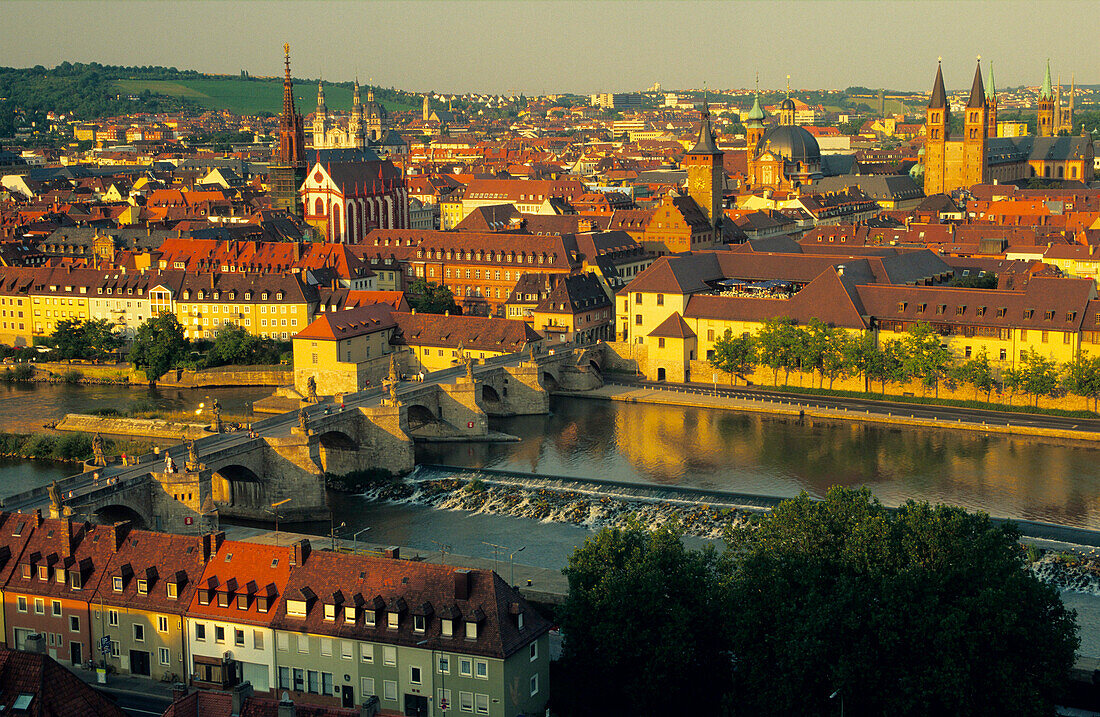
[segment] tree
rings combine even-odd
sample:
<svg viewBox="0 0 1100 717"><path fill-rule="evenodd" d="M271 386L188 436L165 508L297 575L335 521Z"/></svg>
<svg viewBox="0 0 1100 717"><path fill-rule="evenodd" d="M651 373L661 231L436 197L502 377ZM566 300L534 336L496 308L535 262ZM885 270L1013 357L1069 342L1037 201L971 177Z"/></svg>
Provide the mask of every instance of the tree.
<svg viewBox="0 0 1100 717"><path fill-rule="evenodd" d="M822 502L805 495L781 504L748 527L733 530L723 559L735 654L733 711L738 714L837 714L837 705L829 697L839 691L848 714L1054 715L1054 703L1072 665L1077 644L1075 613L1064 608L1055 589L1040 581L1027 569L1014 525L994 525L986 514L910 501L894 512L883 507L866 489L831 488Z"/></svg>
<svg viewBox="0 0 1100 717"><path fill-rule="evenodd" d="M605 528L573 552L564 571L570 587L557 615L564 637L562 666L569 688L560 692L568 703L554 706L562 714L686 714L715 714L723 694L728 691L730 659L725 621L730 614L723 610L717 571L717 557L712 547L698 552L686 549L676 528L667 526L652 532L634 522L624 528Z"/></svg>
<svg viewBox="0 0 1100 717"><path fill-rule="evenodd" d="M1100 396L1100 357L1090 357L1085 354L1080 354L1063 366L1062 386L1069 392L1093 400L1093 412L1097 411L1097 401Z"/></svg>
<svg viewBox="0 0 1100 717"><path fill-rule="evenodd" d="M878 347L874 333L865 333L846 342L843 348L844 361L848 369L864 379L865 391L870 392L870 380L875 379L882 380L884 367L883 352Z"/></svg>
<svg viewBox="0 0 1100 717"><path fill-rule="evenodd" d="M1021 358L1020 366L1014 368L1006 369L1004 373L1004 380L1006 385L1014 390L1019 390L1035 398L1033 405L1037 407L1039 397L1051 395L1059 386L1057 367L1053 360L1044 357L1033 349L1029 349Z"/></svg>
<svg viewBox="0 0 1100 717"><path fill-rule="evenodd" d="M266 364L277 363L279 359L279 350L274 340L254 335L236 324L225 324L217 332L207 355L207 365L214 366L231 364L244 365Z"/></svg>
<svg viewBox="0 0 1100 717"><path fill-rule="evenodd" d="M920 377L926 388L934 388L938 398L939 381L945 376L952 357L949 351L941 344L940 337L927 322L921 322L907 330L906 335L902 340L905 353L903 359L906 372L910 377Z"/></svg>
<svg viewBox="0 0 1100 717"><path fill-rule="evenodd" d="M968 383L974 387L976 399L978 391L986 393L986 402L988 402L990 393L996 387L997 382L985 348L982 348L975 356L961 364L956 364L949 373L952 377L961 382Z"/></svg>
<svg viewBox="0 0 1100 717"><path fill-rule="evenodd" d="M113 325L105 319L86 321L79 319L66 319L58 321L47 342L54 346L61 359L100 359L123 344L122 339L114 331Z"/></svg>
<svg viewBox="0 0 1100 717"><path fill-rule="evenodd" d="M733 385L737 374L743 374L751 371L756 362L756 340L750 335L734 336L731 330L727 328L723 335L714 342L714 356L708 360L711 366L730 375L731 386Z"/></svg>
<svg viewBox="0 0 1100 717"><path fill-rule="evenodd" d="M149 319L141 324L136 333L129 356L131 363L137 368L144 370L150 381L154 381L164 374L179 360L185 356L188 349L188 342L184 335L183 327L179 323L174 314L167 313Z"/></svg>
<svg viewBox="0 0 1100 717"><path fill-rule="evenodd" d="M441 314L449 311L452 314L460 314L461 310L455 302L453 293L450 288L427 281L422 278L417 278L409 286L406 292L407 298L411 307L419 312Z"/></svg>
<svg viewBox="0 0 1100 717"><path fill-rule="evenodd" d="M756 339L759 350L758 354L760 362L773 370L773 383L778 384L778 372L781 368L786 371L785 383L789 375L789 371L798 364L799 331L795 325L793 319L785 317L774 317L766 320L756 334Z"/></svg>

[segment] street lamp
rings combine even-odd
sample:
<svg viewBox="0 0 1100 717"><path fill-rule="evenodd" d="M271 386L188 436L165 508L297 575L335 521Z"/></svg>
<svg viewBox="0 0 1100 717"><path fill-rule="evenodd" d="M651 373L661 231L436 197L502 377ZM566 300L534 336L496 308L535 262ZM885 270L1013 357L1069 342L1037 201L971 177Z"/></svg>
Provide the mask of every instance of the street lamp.
<svg viewBox="0 0 1100 717"><path fill-rule="evenodd" d="M353 534L353 554L357 554L357 540L359 535L371 529L370 527L366 527L358 531Z"/></svg>
<svg viewBox="0 0 1100 717"><path fill-rule="evenodd" d="M514 565L514 559L515 555L521 552L527 548L524 546L519 549L511 553L510 557L511 569L511 577L510 584L515 588Z"/></svg>
<svg viewBox="0 0 1100 717"><path fill-rule="evenodd" d="M346 526L346 522L341 522L340 526L334 526L334 517L330 512L330 530L331 548L334 553L336 549L335 540L335 532L340 529Z"/></svg>
<svg viewBox="0 0 1100 717"><path fill-rule="evenodd" d="M273 503L265 511L274 515L275 527L275 543L277 547L279 544L279 513L278 508L292 500L291 497L283 500Z"/></svg>
<svg viewBox="0 0 1100 717"><path fill-rule="evenodd" d="M505 546L495 544L482 541L484 544L494 548L494 572L496 572L498 550L506 552L512 549ZM525 550L527 546L524 546L516 550L513 550L510 555L511 577L511 583L514 584L514 559L515 555Z"/></svg>

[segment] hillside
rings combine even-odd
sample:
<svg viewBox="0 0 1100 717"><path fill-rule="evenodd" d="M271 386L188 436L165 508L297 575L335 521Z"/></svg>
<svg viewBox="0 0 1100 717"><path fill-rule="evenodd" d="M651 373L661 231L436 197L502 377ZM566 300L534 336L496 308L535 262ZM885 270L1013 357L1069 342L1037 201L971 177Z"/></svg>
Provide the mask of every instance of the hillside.
<svg viewBox="0 0 1100 717"><path fill-rule="evenodd" d="M147 90L153 94L191 102L205 109L230 111L237 114L250 115L266 112L276 115L282 110L283 81L273 78L249 78L204 76L197 78L181 78L177 80L145 79L120 79L113 84L121 92L138 95ZM325 84L326 104L330 110L341 111L350 109L352 101L351 86ZM303 81L294 81L294 92L298 110L307 115L316 105L316 84ZM390 91L376 91L376 97L389 112L412 110L414 107L380 95ZM366 102L366 88L362 88L362 100Z"/></svg>

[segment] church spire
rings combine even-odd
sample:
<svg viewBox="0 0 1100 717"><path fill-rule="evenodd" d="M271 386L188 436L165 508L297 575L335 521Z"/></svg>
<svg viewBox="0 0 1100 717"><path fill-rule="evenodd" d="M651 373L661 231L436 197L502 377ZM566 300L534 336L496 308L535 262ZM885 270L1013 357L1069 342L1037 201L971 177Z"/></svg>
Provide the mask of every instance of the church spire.
<svg viewBox="0 0 1100 717"><path fill-rule="evenodd" d="M985 108L986 104L986 99L980 64L980 57L979 55L971 92L967 107L969 109L976 109Z"/></svg>
<svg viewBox="0 0 1100 717"><path fill-rule="evenodd" d="M937 68L937 72L928 108L931 109L943 109L947 107L946 93L942 76L942 65L938 63Z"/></svg>
<svg viewBox="0 0 1100 717"><path fill-rule="evenodd" d="M360 105L360 87L356 76L353 87L353 107L356 107Z"/></svg>
<svg viewBox="0 0 1100 717"><path fill-rule="evenodd" d="M993 65L992 61L990 61L989 66L989 89L987 92L987 98L992 100L996 100L996 95Z"/></svg>
<svg viewBox="0 0 1100 717"><path fill-rule="evenodd" d="M1052 85L1049 58L1047 62L1045 77L1040 92L1040 99L1046 99L1048 100L1053 99Z"/></svg>
<svg viewBox="0 0 1100 717"><path fill-rule="evenodd" d="M323 82L320 78L318 81L317 110L316 109L317 114L324 114L327 110L325 102L323 86Z"/></svg>

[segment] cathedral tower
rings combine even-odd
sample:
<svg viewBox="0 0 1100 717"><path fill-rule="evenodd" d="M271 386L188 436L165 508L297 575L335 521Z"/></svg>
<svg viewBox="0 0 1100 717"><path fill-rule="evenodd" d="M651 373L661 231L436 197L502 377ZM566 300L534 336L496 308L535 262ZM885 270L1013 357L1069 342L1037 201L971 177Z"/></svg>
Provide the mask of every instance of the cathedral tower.
<svg viewBox="0 0 1100 717"><path fill-rule="evenodd" d="M693 198L706 215L711 225L716 230L714 242L721 243L722 202L724 186L723 152L716 147L711 127L709 108L705 101L696 145L687 152L680 165L688 172L688 195Z"/></svg>
<svg viewBox="0 0 1100 717"><path fill-rule="evenodd" d="M1045 77L1039 94L1037 115L1038 121L1038 137L1049 137L1054 136L1054 104L1050 68L1048 59Z"/></svg>
<svg viewBox="0 0 1100 717"><path fill-rule="evenodd" d="M963 146L965 169L965 187L986 182L987 171L987 111L986 96L983 83L979 58L968 103L965 110Z"/></svg>
<svg viewBox="0 0 1100 717"><path fill-rule="evenodd" d="M361 137L363 128L363 107L361 103L360 92L360 87L356 76L353 88L353 103L348 126L348 134L352 139ZM363 142L359 141L356 146L362 146Z"/></svg>
<svg viewBox="0 0 1100 717"><path fill-rule="evenodd" d="M998 136L997 127L997 102L993 69L992 62L990 62L989 79L989 88L987 92L987 137L992 138Z"/></svg>
<svg viewBox="0 0 1100 717"><path fill-rule="evenodd" d="M924 150L924 191L926 195L940 194L944 192L946 143L948 138L949 118L950 109L947 100L942 74L942 68L939 64L929 104L926 113L926 138Z"/></svg>
<svg viewBox="0 0 1100 717"><path fill-rule="evenodd" d="M313 124L313 145L315 148L324 147L326 143L327 123L327 108L325 104L323 85L321 80L318 80L318 87L317 104Z"/></svg>
<svg viewBox="0 0 1100 717"><path fill-rule="evenodd" d="M423 99L422 110L422 120L426 122L430 119L431 113L431 105L430 100L431 92L425 95Z"/></svg>
<svg viewBox="0 0 1100 717"><path fill-rule="evenodd" d="M787 82L786 97L780 106L779 121L780 126L795 126L795 115L796 109L794 103L790 98L790 90L789 85L790 75L787 75Z"/></svg>
<svg viewBox="0 0 1100 717"><path fill-rule="evenodd" d="M279 148L271 167L273 206L301 215L297 189L304 180L306 171L305 158L305 143L302 117L296 110L294 104L288 44L284 44L285 68L283 111L280 119L279 140Z"/></svg>

